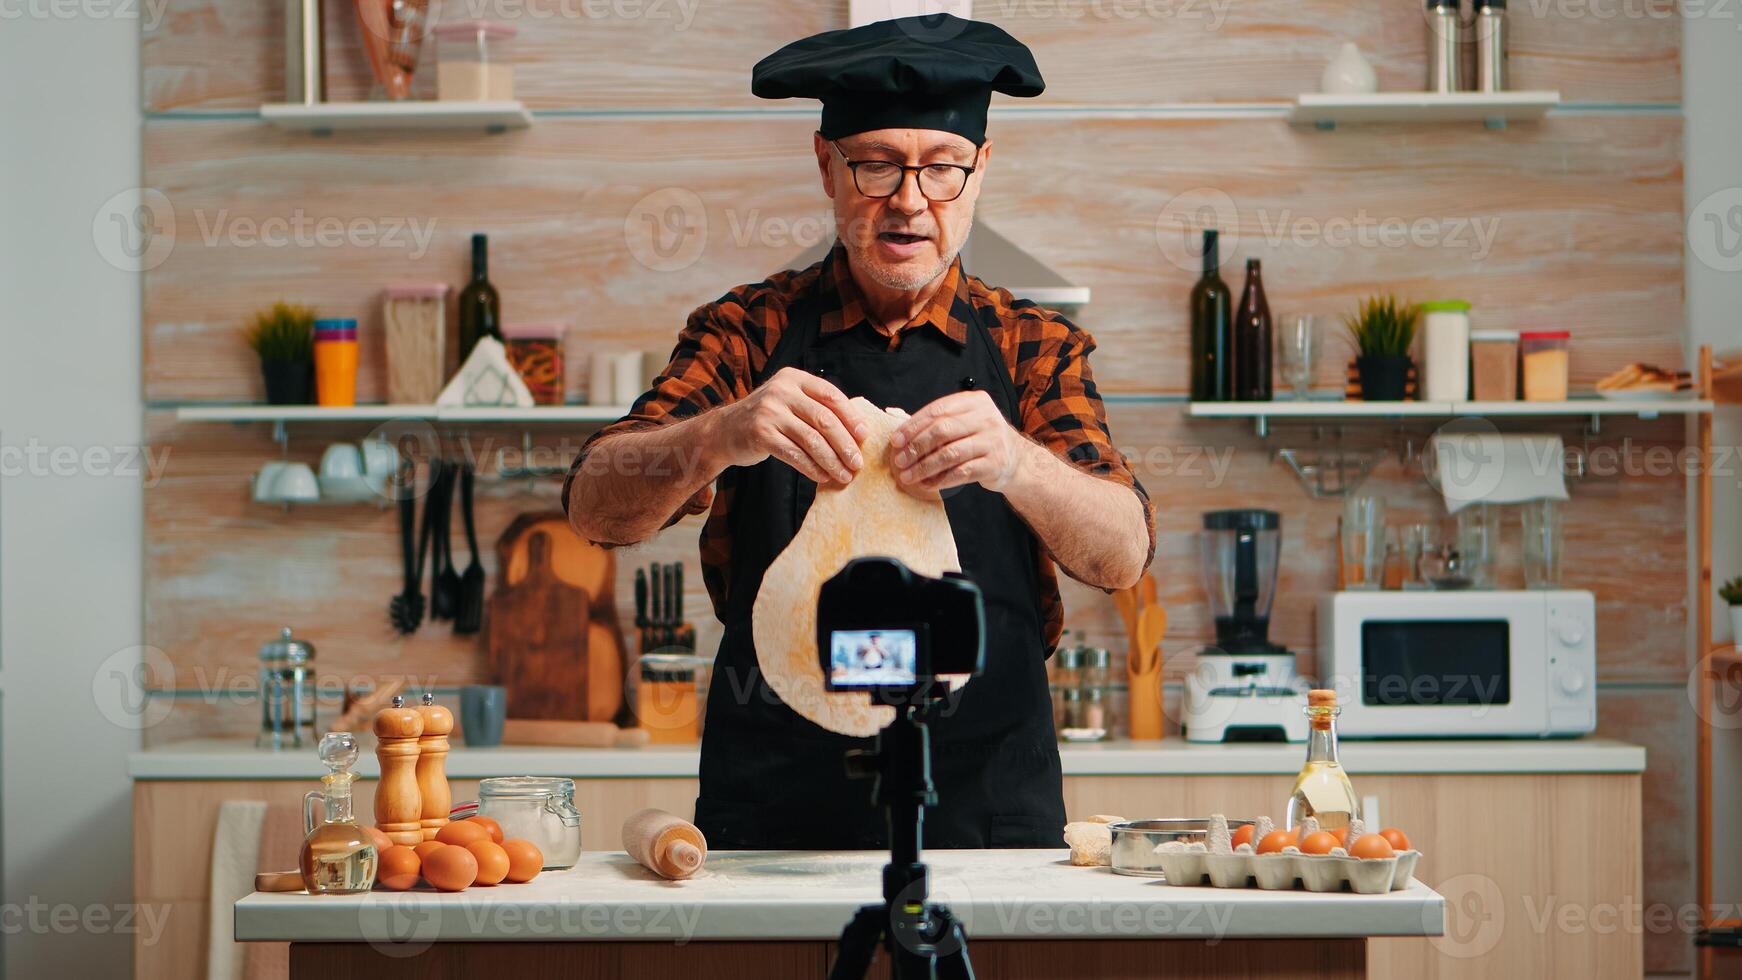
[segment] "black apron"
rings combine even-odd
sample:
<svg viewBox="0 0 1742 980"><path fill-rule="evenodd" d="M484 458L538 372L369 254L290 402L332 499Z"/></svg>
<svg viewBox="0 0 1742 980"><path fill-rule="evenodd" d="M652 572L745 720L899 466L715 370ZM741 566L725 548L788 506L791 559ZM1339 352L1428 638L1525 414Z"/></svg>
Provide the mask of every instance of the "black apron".
<svg viewBox="0 0 1742 980"><path fill-rule="evenodd" d="M719 477L722 492L732 492L725 631L714 667L702 744L696 822L713 847L721 849L880 849L888 846L884 813L871 802L872 781L847 779L843 759L849 749L870 747L874 740L833 734L789 709L763 681L752 642L752 606L766 569L796 533L816 493L814 483L772 457L754 466L729 469ZM1001 495L971 483L942 494L963 570L982 590L985 606L985 672L932 709L932 771L939 801L925 816L925 845L942 848L1061 847L1064 813L1060 764L1047 684L1037 581L1038 540ZM797 366L826 379L850 396L912 413L943 395L983 387L1012 425L1019 425L1017 397L1005 362L976 310L962 346L929 326L906 330L897 349L865 324L820 338L818 304L813 294L793 303L783 335L753 383L759 385L784 367Z"/></svg>

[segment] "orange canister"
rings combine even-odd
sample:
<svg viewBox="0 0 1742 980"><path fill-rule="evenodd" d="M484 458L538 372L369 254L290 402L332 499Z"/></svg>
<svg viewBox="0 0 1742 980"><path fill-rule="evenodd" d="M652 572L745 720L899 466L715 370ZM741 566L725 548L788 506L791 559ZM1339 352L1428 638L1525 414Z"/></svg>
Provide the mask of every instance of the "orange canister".
<svg viewBox="0 0 1742 980"><path fill-rule="evenodd" d="M353 319L320 319L315 321L314 351L317 403L325 407L347 407L356 405L356 385L359 359L357 336L357 321Z"/></svg>

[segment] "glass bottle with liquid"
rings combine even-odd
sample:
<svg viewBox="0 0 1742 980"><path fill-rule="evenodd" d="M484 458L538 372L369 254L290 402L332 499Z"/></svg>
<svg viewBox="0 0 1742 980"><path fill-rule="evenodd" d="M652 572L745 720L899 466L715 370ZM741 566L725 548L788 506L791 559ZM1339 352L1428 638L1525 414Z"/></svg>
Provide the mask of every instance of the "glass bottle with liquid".
<svg viewBox="0 0 1742 980"><path fill-rule="evenodd" d="M306 889L310 894L351 894L369 891L374 883L378 861L376 848L363 833L353 814L351 787L356 773L349 771L360 753L354 737L350 732L332 732L323 736L319 744L318 755L331 772L322 778L323 789L306 794L304 800L306 837L299 855L300 872Z"/></svg>
<svg viewBox="0 0 1742 980"><path fill-rule="evenodd" d="M1351 820L1361 816L1361 804L1338 758L1335 718L1340 713L1334 690L1314 689L1309 692L1306 713L1309 719L1309 732L1306 763L1297 778L1287 808L1287 828L1298 828L1303 818L1311 816L1316 819L1321 830L1334 831L1347 827Z"/></svg>

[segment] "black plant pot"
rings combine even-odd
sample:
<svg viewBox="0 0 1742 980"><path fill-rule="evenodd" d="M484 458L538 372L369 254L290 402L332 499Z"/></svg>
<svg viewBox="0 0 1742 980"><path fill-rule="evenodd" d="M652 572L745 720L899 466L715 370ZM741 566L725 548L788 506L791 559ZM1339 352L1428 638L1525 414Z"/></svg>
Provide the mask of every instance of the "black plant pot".
<svg viewBox="0 0 1742 980"><path fill-rule="evenodd" d="M266 360L262 359L261 364L268 405L297 405L310 404L313 386L313 366L311 362Z"/></svg>
<svg viewBox="0 0 1742 980"><path fill-rule="evenodd" d="M1406 398L1408 375L1413 362L1408 355L1363 355L1356 360L1363 401L1402 401Z"/></svg>

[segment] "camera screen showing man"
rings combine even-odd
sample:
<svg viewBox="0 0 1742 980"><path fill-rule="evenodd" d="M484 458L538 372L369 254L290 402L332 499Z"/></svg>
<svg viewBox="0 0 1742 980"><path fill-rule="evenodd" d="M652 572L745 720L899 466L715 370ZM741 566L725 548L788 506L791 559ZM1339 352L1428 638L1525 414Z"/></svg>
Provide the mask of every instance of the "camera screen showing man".
<svg viewBox="0 0 1742 980"><path fill-rule="evenodd" d="M914 630L845 630L831 632L831 685L839 687L883 687L912 685L916 680L917 638Z"/></svg>

